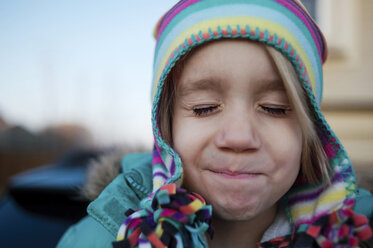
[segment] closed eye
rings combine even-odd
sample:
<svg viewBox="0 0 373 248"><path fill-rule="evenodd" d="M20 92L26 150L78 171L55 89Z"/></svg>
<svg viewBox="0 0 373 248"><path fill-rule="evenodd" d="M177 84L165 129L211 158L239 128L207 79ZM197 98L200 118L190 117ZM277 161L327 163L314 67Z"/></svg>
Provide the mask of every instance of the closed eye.
<svg viewBox="0 0 373 248"><path fill-rule="evenodd" d="M290 110L289 108L285 107L275 107L261 106L262 110L263 110L268 113L275 116L283 116L287 114Z"/></svg>
<svg viewBox="0 0 373 248"><path fill-rule="evenodd" d="M199 106L193 108L193 111L194 115L198 116L202 116L207 115L217 110L218 109L218 105L212 105L210 106L203 106L199 107Z"/></svg>

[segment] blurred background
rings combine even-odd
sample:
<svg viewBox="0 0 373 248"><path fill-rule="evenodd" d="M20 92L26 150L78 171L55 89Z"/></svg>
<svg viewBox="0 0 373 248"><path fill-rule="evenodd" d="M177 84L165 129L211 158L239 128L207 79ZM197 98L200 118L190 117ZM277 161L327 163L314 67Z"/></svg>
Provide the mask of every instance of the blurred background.
<svg viewBox="0 0 373 248"><path fill-rule="evenodd" d="M84 183L84 169L79 169L74 172L62 173L59 167L74 164L86 165L90 159L113 147L134 151L150 151L152 146L150 87L152 72L152 56L155 43L152 33L156 22L167 9L174 4L175 0L102 1L94 0L70 0L60 1L38 0L0 0L0 197L7 194L11 175L47 164L56 164L52 174L41 169L13 183L10 192L17 203L0 203L1 217L11 212L23 221L32 215L14 214L14 209L20 206L41 213L46 209L24 200L30 195L30 188L39 190L32 199L47 199L56 193L55 189L70 181L75 186ZM329 55L324 67L324 93L322 108L327 120L344 145L352 160L361 186L373 190L373 1L369 0L302 0L323 31L328 42ZM72 222L64 222L47 247L55 243L64 231ZM70 190L57 197L70 197L66 204L83 206L81 202L72 199ZM3 240L10 240L3 234L12 236L7 223L0 227ZM49 215L56 217L62 204L60 200L55 200L53 208L58 209ZM43 232L52 228L51 222L45 222ZM43 187L54 188L47 198ZM70 221L76 221L84 212L84 206L77 215ZM42 188L39 183L43 180L47 182ZM71 151L86 151L75 154L71 155ZM35 222L29 222L31 228L35 228ZM15 229L12 235L17 236L19 230ZM19 247L14 242L8 247ZM58 214L62 222L67 219ZM15 223L13 217L8 222Z"/></svg>
<svg viewBox="0 0 373 248"><path fill-rule="evenodd" d="M323 101L321 106L324 114L330 125L339 138L349 154L356 172L359 184L364 187L373 190L373 72L373 51L371 47L373 43L373 1L369 0L318 0L316 6L316 19L320 24L328 43L329 55L324 67L324 91Z"/></svg>
<svg viewBox="0 0 373 248"><path fill-rule="evenodd" d="M112 0L108 1L86 0L49 1L45 0L18 0L10 1L0 0L0 188L5 185L9 176L26 169L54 161L69 150L86 147L133 146L149 151L152 146L152 135L150 119L150 86L152 74L152 56L155 43L152 35L154 26L163 13L174 4L175 0L152 1L148 0L132 1Z"/></svg>
<svg viewBox="0 0 373 248"><path fill-rule="evenodd" d="M68 0L60 1L38 0L0 0L0 221L0 247L54 247L67 228L85 215L88 202L79 192L86 180L87 165L99 160L100 156L119 149L121 154L131 151L150 151L152 146L150 87L152 75L152 56L155 44L152 33L156 22L168 8L174 4L176 0L144 0L134 1L112 0L107 1L91 0Z"/></svg>

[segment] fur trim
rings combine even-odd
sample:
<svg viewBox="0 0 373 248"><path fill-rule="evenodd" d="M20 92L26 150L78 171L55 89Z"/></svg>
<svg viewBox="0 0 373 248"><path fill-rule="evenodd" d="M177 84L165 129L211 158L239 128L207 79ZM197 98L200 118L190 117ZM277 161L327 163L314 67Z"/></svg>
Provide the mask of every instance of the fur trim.
<svg viewBox="0 0 373 248"><path fill-rule="evenodd" d="M82 189L82 193L85 198L92 201L98 197L98 196L103 190L120 172L120 161L124 154L117 152L113 152L115 153L106 154L102 156L96 160L91 161L88 167L86 178L86 183Z"/></svg>
<svg viewBox="0 0 373 248"><path fill-rule="evenodd" d="M120 148L114 149L106 153L97 159L91 161L88 166L85 185L81 188L81 193L84 198L90 201L95 200L99 196L106 186L112 182L121 172L121 159L127 154L137 152L142 152L146 150L142 148L126 148Z"/></svg>

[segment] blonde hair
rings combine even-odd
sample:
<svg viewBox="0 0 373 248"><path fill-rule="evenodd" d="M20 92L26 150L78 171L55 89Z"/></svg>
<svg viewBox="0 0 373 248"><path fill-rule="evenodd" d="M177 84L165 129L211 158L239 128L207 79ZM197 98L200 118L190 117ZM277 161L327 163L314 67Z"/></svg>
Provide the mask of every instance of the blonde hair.
<svg viewBox="0 0 373 248"><path fill-rule="evenodd" d="M320 179L325 184L330 183L329 168L329 163L318 134L318 129L317 120L312 111L313 107L310 103L307 93L301 84L297 74L291 62L281 53L272 47L266 46L265 47L276 66L284 84L285 89L290 102L294 109L302 132L303 141L302 142L301 168L299 176L306 180L311 184L320 183ZM175 101L176 83L181 74L185 62L192 52L188 52L187 54L180 58L165 80L159 103L158 112L158 122L163 140L173 147L172 136L172 122L174 102Z"/></svg>
<svg viewBox="0 0 373 248"><path fill-rule="evenodd" d="M330 183L329 168L329 162L318 134L318 128L316 116L314 114L313 107L309 101L309 98L306 91L302 86L294 67L288 59L281 53L274 48L269 46L265 46L268 52L275 64L282 79L289 100L295 111L302 133L303 138L301 162L301 170L300 174L310 183L318 183L321 175L322 182L326 183Z"/></svg>
<svg viewBox="0 0 373 248"><path fill-rule="evenodd" d="M175 101L176 88L177 82L181 75L182 70L184 66L185 62L192 52L193 51L189 51L181 57L168 75L164 83L163 88L159 102L158 111L158 123L162 137L165 142L172 147L173 146L172 129L172 125L173 109ZM200 47L198 47L193 50L194 51Z"/></svg>

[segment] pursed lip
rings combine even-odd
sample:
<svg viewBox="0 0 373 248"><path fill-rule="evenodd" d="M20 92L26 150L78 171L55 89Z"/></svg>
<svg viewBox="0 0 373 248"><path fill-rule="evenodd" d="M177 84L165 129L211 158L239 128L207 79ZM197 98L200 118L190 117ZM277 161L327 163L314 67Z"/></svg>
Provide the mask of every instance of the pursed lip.
<svg viewBox="0 0 373 248"><path fill-rule="evenodd" d="M254 172L248 171L235 171L223 169L207 169L211 172L219 176L230 179L242 179L253 178L257 177L261 175L261 173Z"/></svg>

